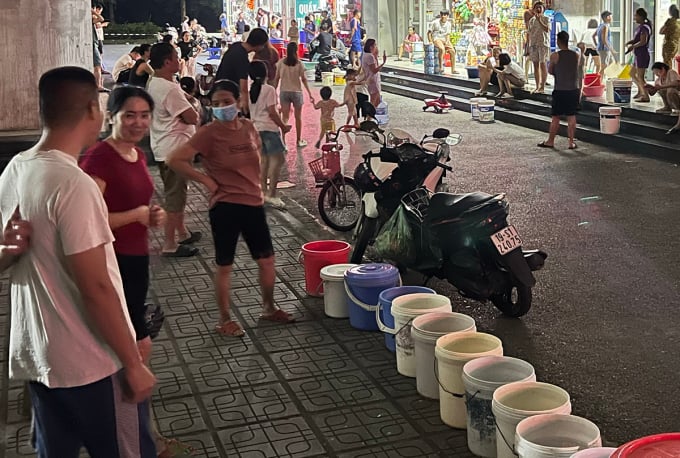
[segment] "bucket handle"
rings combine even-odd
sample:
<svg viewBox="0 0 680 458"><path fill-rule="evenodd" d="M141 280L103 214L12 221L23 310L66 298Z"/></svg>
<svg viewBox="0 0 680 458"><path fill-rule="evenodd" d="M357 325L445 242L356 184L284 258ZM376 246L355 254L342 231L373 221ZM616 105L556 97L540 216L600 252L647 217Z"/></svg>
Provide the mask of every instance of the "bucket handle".
<svg viewBox="0 0 680 458"><path fill-rule="evenodd" d="M583 84L585 85L582 87L586 88L593 87L595 82L598 80L596 79L594 79L591 83L587 84ZM601 79L600 78L600 83L602 83ZM585 76L584 78L584 83L585 81Z"/></svg>
<svg viewBox="0 0 680 458"><path fill-rule="evenodd" d="M375 311L379 308L379 304L374 305L370 305L365 303L354 296L349 287L346 280L344 283L346 292L350 300L351 300L356 304L366 311L371 312ZM399 275L399 286L402 286L402 281ZM380 327L380 322L378 319L378 324ZM386 328L387 330L392 329L390 328Z"/></svg>
<svg viewBox="0 0 680 458"><path fill-rule="evenodd" d="M380 317L380 311L382 310L382 306L379 302L375 308L376 318L376 322L380 331L386 333L394 335L396 333L394 328L387 327L382 321Z"/></svg>
<svg viewBox="0 0 680 458"><path fill-rule="evenodd" d="M510 450L513 455L519 457L519 456L515 449L514 444L515 443L509 443L503 432L498 425L496 419L495 415L492 413L494 424L497 430L505 443Z"/></svg>
<svg viewBox="0 0 680 458"><path fill-rule="evenodd" d="M438 372L438 367L437 360L438 359L434 358L434 371L435 377L439 386L447 393L457 398L463 398L466 396L463 394L455 393L450 391L445 387L443 385L440 380Z"/></svg>
<svg viewBox="0 0 680 458"><path fill-rule="evenodd" d="M302 264L304 259L304 255L302 251L303 250L300 250L297 257L299 265L300 264Z"/></svg>

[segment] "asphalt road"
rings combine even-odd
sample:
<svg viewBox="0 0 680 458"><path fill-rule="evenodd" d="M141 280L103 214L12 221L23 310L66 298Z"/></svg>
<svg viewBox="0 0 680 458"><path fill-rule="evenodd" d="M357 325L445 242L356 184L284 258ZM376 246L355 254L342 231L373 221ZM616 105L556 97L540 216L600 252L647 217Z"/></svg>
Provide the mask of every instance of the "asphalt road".
<svg viewBox="0 0 680 458"><path fill-rule="evenodd" d="M505 319L490 305L462 299L446 282L433 283L438 292L452 296L454 310L474 316L479 330L501 337L506 355L522 358L535 365L538 380L560 385L572 395L573 413L594 421L601 429L606 444L618 444L644 435L680 430L679 400L680 294L680 205L677 193L680 189L680 170L676 164L647 159L634 150L625 155L580 142L577 150L567 150L567 140L559 137L555 151L534 146L546 137L543 133L501 123L481 125L461 111L444 114L422 113L422 103L385 93L384 99L389 103L390 127L406 129L417 138L439 126L463 135L463 142L453 150L454 174L446 178L452 192L484 191L491 193L505 192L511 204L510 222L520 230L526 248L541 248L550 254L544 270L538 272L532 311L519 320ZM283 191L292 221L304 212L317 216L315 192L307 163L317 156L314 148L295 149L291 133L284 177L297 185ZM342 157L345 168L351 173L363 152L372 147L369 141L360 139L353 147L347 144ZM312 146L318 134L318 115L307 102L304 108L303 136ZM320 237L348 237L308 225L299 228ZM105 51L105 60L118 56L127 46ZM342 107L335 116L339 125L346 112ZM335 97L341 100L342 88L335 88Z"/></svg>
<svg viewBox="0 0 680 458"><path fill-rule="evenodd" d="M454 174L446 178L452 192L484 191L491 193L505 192L511 204L510 222L520 230L526 248L541 248L550 254L545 269L537 273L533 310L521 320L504 319L491 305L462 299L447 282L434 282L436 290L453 298L454 310L473 315L480 331L493 333L503 340L505 354L525 359L534 365L539 380L559 385L571 393L574 413L598 423L606 443L616 444L649 434L680 430L677 395L680 391L679 366L680 319L679 315L680 243L677 235L680 224L680 205L674 194L680 187L680 171L676 164L646 159L636 154L621 154L579 142L578 150L567 150L566 139L558 139L558 150L546 150L534 146L546 137L543 133L501 123L482 125L470 119L469 113L457 112L440 115L422 112L419 102L387 94L391 127L406 129L417 138L439 126L463 135L463 142L453 151ZM302 210L317 216L316 197L306 163L316 157L314 149L295 150L290 140L286 177L298 185L282 192L300 206L291 205L290 213ZM345 169L351 172L360 160L360 154L374 146L363 140L344 150ZM303 131L309 141L314 138L315 112L307 109Z"/></svg>

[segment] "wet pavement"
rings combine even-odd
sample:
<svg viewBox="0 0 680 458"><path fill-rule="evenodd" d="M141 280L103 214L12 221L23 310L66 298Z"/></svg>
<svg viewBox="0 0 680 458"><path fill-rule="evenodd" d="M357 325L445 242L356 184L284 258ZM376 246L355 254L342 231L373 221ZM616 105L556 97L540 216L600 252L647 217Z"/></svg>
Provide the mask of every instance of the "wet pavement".
<svg viewBox="0 0 680 458"><path fill-rule="evenodd" d="M526 248L542 248L550 254L545 269L537 274L533 308L522 320L505 319L490 305L462 299L446 282L433 282L430 286L452 298L454 310L474 317L478 330L499 336L506 354L528 360L536 369L538 379L564 387L572 397L573 413L590 419L600 427L605 443L614 445L648 434L680 430L677 406L680 329L679 208L680 173L677 164L647 159L582 143L577 150L567 151L566 139L558 138L555 151L535 147L545 134L502 123L481 125L462 112L443 114L423 113L419 102L386 94L392 126L406 129L417 138L439 126L463 134L463 143L452 150L455 173L446 179L451 191L506 192L511 205L510 221L520 230ZM468 456L464 433L441 424L437 402L418 397L413 380L397 374L393 355L386 350L380 334L352 330L347 321L326 318L321 300L305 296L304 275L296 257L303 242L324 238L350 239L350 235L332 232L319 224L313 180L306 164L317 156L313 148L295 149L291 134L284 177L296 186L281 191L288 210L267 212L277 252L277 305L298 314L298 324L280 325L258 322L259 302L255 265L241 245L235 267L233 300L236 314L248 332L243 340L219 337L212 330L217 318L211 278L214 269L210 236L200 242L201 255L187 260L153 259L151 300L162 305L168 318L154 347L153 368L160 381L153 405L162 433L185 440L199 449L198 456L221 457L326 456L331 457ZM28 425L20 413L21 385L6 382L8 311L1 308L3 374L0 395L5 442L0 445L0 457L31 456L26 444ZM192 185L188 214L192 227L208 233L206 201L201 190ZM351 171L371 144L360 138L353 147L347 138L342 158L346 170ZM312 145L317 135L318 115L306 104L303 135ZM340 108L335 120L344 119L345 110ZM1 302L7 304L5 280Z"/></svg>

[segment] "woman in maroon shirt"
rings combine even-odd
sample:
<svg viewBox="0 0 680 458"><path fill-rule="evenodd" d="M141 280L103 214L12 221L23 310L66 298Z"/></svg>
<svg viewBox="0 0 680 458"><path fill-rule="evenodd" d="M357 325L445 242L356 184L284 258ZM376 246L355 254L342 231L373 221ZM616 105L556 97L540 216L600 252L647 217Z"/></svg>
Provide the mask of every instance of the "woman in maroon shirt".
<svg viewBox="0 0 680 458"><path fill-rule="evenodd" d="M129 314L134 328L141 357L147 363L151 354L151 342L145 319L145 304L149 283L149 239L148 228L163 226L166 214L160 206L151 204L154 187L153 181L149 173L144 152L136 146L148 133L154 105L153 100L145 90L134 86L120 86L111 92L108 102L107 110L112 122L111 135L88 150L80 161L81 168L93 178L101 190L109 211L109 223L115 238L114 247L122 281ZM156 439L159 456L175 456L174 453L188 453L192 448L176 440L164 438L156 430Z"/></svg>

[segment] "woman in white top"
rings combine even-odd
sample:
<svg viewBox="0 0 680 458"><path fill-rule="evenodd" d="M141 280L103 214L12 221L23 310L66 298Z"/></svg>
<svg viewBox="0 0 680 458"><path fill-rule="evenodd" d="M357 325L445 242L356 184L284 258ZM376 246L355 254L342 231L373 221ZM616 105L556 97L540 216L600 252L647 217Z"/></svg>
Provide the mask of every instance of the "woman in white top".
<svg viewBox="0 0 680 458"><path fill-rule="evenodd" d="M500 66L494 69L498 77L500 89L496 97L501 98L513 98L512 89L514 87L522 88L526 83L526 78L523 68L516 63L512 61L509 54L505 53L500 53L498 60Z"/></svg>
<svg viewBox="0 0 680 458"><path fill-rule="evenodd" d="M307 142L301 138L302 124L302 107L304 102L302 90L302 86L304 85L311 102L315 103L305 76L305 69L298 57L298 45L292 42L287 45L287 57L279 61L276 66L276 73L275 86L279 87L280 93L281 113L284 124L287 124L290 114L291 103L294 108L297 142L297 146L301 148L307 145Z"/></svg>
<svg viewBox="0 0 680 458"><path fill-rule="evenodd" d="M380 72L386 61L386 54L383 52L383 57L382 64L378 65L378 58L379 50L375 39L366 39L364 47L364 52L361 58L361 66L363 74L357 82L360 83L365 83L368 91L370 103L376 108L380 104L381 98Z"/></svg>

